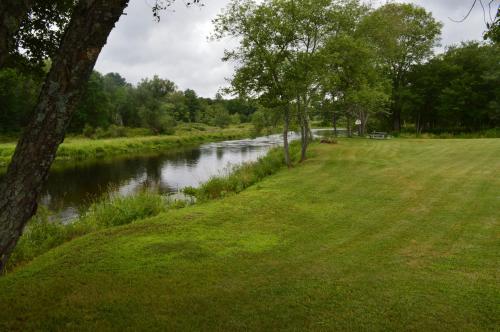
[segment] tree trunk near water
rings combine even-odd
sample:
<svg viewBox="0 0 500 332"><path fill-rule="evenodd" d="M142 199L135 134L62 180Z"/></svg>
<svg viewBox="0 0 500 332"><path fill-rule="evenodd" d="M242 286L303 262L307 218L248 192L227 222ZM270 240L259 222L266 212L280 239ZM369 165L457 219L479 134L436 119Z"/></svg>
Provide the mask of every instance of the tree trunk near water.
<svg viewBox="0 0 500 332"><path fill-rule="evenodd" d="M288 104L285 109L284 120L283 138L284 146L284 150L285 162L288 168L291 168L291 162L289 149L288 132L289 134L290 113L290 107Z"/></svg>
<svg viewBox="0 0 500 332"><path fill-rule="evenodd" d="M307 111L306 109L307 101L304 97L304 104L301 103L301 99L300 95L297 99L297 105L298 111L299 121L301 132L301 155L300 162L306 161L307 155L307 150L312 133L311 132L309 124Z"/></svg>
<svg viewBox="0 0 500 332"><path fill-rule="evenodd" d="M350 115L347 115L347 134L349 138L352 138L352 134L351 119Z"/></svg>
<svg viewBox="0 0 500 332"><path fill-rule="evenodd" d="M301 126L301 155L300 162L302 162L306 160L307 154L307 148L309 143L308 140L308 134L306 128Z"/></svg>
<svg viewBox="0 0 500 332"><path fill-rule="evenodd" d="M95 63L108 36L128 4L128 0L82 0L77 4L49 73L46 79L30 121L17 145L15 152L6 174L0 186L0 271L4 270L9 257L29 219L36 213L38 200L59 146L64 139L66 130L77 102L94 67Z"/></svg>
<svg viewBox="0 0 500 332"><path fill-rule="evenodd" d="M1 0L0 3L0 69L4 67L10 52L14 46L14 37L18 31L22 22L27 16L35 0Z"/></svg>
<svg viewBox="0 0 500 332"><path fill-rule="evenodd" d="M393 112L393 130L396 132L401 132L401 111L398 109L394 109Z"/></svg>
<svg viewBox="0 0 500 332"><path fill-rule="evenodd" d="M337 115L335 111L333 113L333 125L334 133L334 137L338 137L337 128Z"/></svg>

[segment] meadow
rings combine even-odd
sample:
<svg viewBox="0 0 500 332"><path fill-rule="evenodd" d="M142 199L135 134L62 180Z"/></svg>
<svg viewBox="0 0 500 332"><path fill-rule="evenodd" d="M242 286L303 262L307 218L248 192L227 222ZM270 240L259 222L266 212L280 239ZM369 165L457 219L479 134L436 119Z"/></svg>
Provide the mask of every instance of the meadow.
<svg viewBox="0 0 500 332"><path fill-rule="evenodd" d="M341 139L338 144L313 144L310 159L288 170L282 168L277 173L264 171L240 191L236 179L226 179L201 189L202 202L186 208L161 211L154 217L95 231L50 250L0 279L0 330L253 330L351 330L394 331L404 330L461 331L496 330L500 324L500 212L498 208L500 201L500 139L462 140L397 139L382 141L358 139Z"/></svg>

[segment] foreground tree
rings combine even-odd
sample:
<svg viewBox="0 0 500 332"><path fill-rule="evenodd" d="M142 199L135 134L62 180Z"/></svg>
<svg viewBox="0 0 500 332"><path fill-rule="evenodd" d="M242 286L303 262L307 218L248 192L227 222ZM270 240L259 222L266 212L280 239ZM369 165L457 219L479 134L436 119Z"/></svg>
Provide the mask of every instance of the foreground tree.
<svg viewBox="0 0 500 332"><path fill-rule="evenodd" d="M3 0L0 4L0 69L6 67L19 67L26 70L41 69L44 65L44 61L55 54L70 18L72 9L74 8L75 0Z"/></svg>
<svg viewBox="0 0 500 332"><path fill-rule="evenodd" d="M63 5L71 14L71 18L65 29L61 29L62 40L54 53L52 65L39 96L38 102L29 123L19 141L11 162L0 186L0 271L4 270L5 265L27 222L36 211L38 199L59 145L63 141L67 127L79 99L91 74L96 61L111 31L127 6L129 0L80 0L75 4L74 0L60 0ZM23 7L27 12L16 17L27 17L26 25L37 21L37 16L30 15L34 4L38 5L45 3L53 10L59 1L42 0L35 2L23 0ZM153 15L159 20L159 11L171 5L176 0L155 0L153 7ZM6 33L0 32L0 44L7 40L3 45L16 45L12 40L13 31L19 26L16 19L16 25ZM50 24L51 20L42 19L40 22L46 26L41 33L42 37L50 36L54 27ZM2 14L20 4L16 1L7 0L2 2ZM186 5L199 4L201 0L192 0ZM6 21L0 22L0 29ZM30 31L37 31L35 26ZM54 13L49 10L47 15Z"/></svg>
<svg viewBox="0 0 500 332"><path fill-rule="evenodd" d="M128 4L128 0L81 0L74 9L72 16L43 87L34 113L17 146L3 181L0 185L0 271L4 268L9 256L22 233L24 226L36 211L38 199L59 145L63 140L76 103L92 71L99 54L106 41L108 36Z"/></svg>
<svg viewBox="0 0 500 332"><path fill-rule="evenodd" d="M0 68L4 67L10 52L15 48L14 45L15 40L14 37L17 33L21 25L21 23L27 16L35 0L6 0L0 2Z"/></svg>

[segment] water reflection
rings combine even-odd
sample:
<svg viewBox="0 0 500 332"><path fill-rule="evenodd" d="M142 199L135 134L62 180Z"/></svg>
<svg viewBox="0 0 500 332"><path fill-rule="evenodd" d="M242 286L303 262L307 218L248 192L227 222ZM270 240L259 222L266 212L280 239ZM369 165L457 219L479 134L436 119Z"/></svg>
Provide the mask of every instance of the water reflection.
<svg viewBox="0 0 500 332"><path fill-rule="evenodd" d="M146 188L156 190L161 193L174 193L188 186L197 186L211 177L228 171L231 166L256 160L266 154L270 148L282 144L282 135L272 135L253 139L228 141L206 144L199 147L171 153L167 153L150 156L141 156L97 161L93 163L82 163L51 172L40 203L46 206L51 210L58 211L60 217L64 219L75 217L79 210L86 207L92 200L106 193L113 192L123 195L130 195ZM299 138L295 133L291 133L290 139L295 140ZM314 132L319 135L327 132L318 130Z"/></svg>

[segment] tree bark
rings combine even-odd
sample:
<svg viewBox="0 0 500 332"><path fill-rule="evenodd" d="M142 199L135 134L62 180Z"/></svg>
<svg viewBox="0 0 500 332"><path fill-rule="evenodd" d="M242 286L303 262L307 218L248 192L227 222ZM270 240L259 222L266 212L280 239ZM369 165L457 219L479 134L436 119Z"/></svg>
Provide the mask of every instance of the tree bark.
<svg viewBox="0 0 500 332"><path fill-rule="evenodd" d="M400 132L401 130L401 112L398 107L395 107L393 111L393 130L396 132Z"/></svg>
<svg viewBox="0 0 500 332"><path fill-rule="evenodd" d="M6 263L20 236L28 220L35 214L39 197L59 145L64 139L66 130L77 102L92 71L102 48L105 44L108 36L128 4L128 0L81 0L76 6L50 71L46 79L30 122L18 143L13 157L3 181L0 185L0 271L4 270Z"/></svg>
<svg viewBox="0 0 500 332"><path fill-rule="evenodd" d="M420 111L417 111L416 123L415 127L416 131L416 136L417 138L420 134L421 128L421 116Z"/></svg>
<svg viewBox="0 0 500 332"><path fill-rule="evenodd" d="M284 114L284 125L283 134L284 150L285 162L288 168L291 168L291 162L289 148L289 143L288 138L290 119L290 107L288 103L287 105Z"/></svg>
<svg viewBox="0 0 500 332"><path fill-rule="evenodd" d="M307 150L311 133L308 123L308 117L306 108L307 102L304 97L304 104L302 104L300 95L297 98L297 105L299 118L299 122L301 130L301 155L300 162L306 161L307 155Z"/></svg>
<svg viewBox="0 0 500 332"><path fill-rule="evenodd" d="M347 134L349 138L352 138L352 132L351 121L351 117L348 113L347 118Z"/></svg>
<svg viewBox="0 0 500 332"><path fill-rule="evenodd" d="M334 133L334 137L338 137L337 128L337 115L334 109L333 114L333 125Z"/></svg>
<svg viewBox="0 0 500 332"><path fill-rule="evenodd" d="M27 16L35 0L2 0L0 3L0 69L4 67L6 63L9 54L12 50L14 46L14 35L18 32L21 23Z"/></svg>

